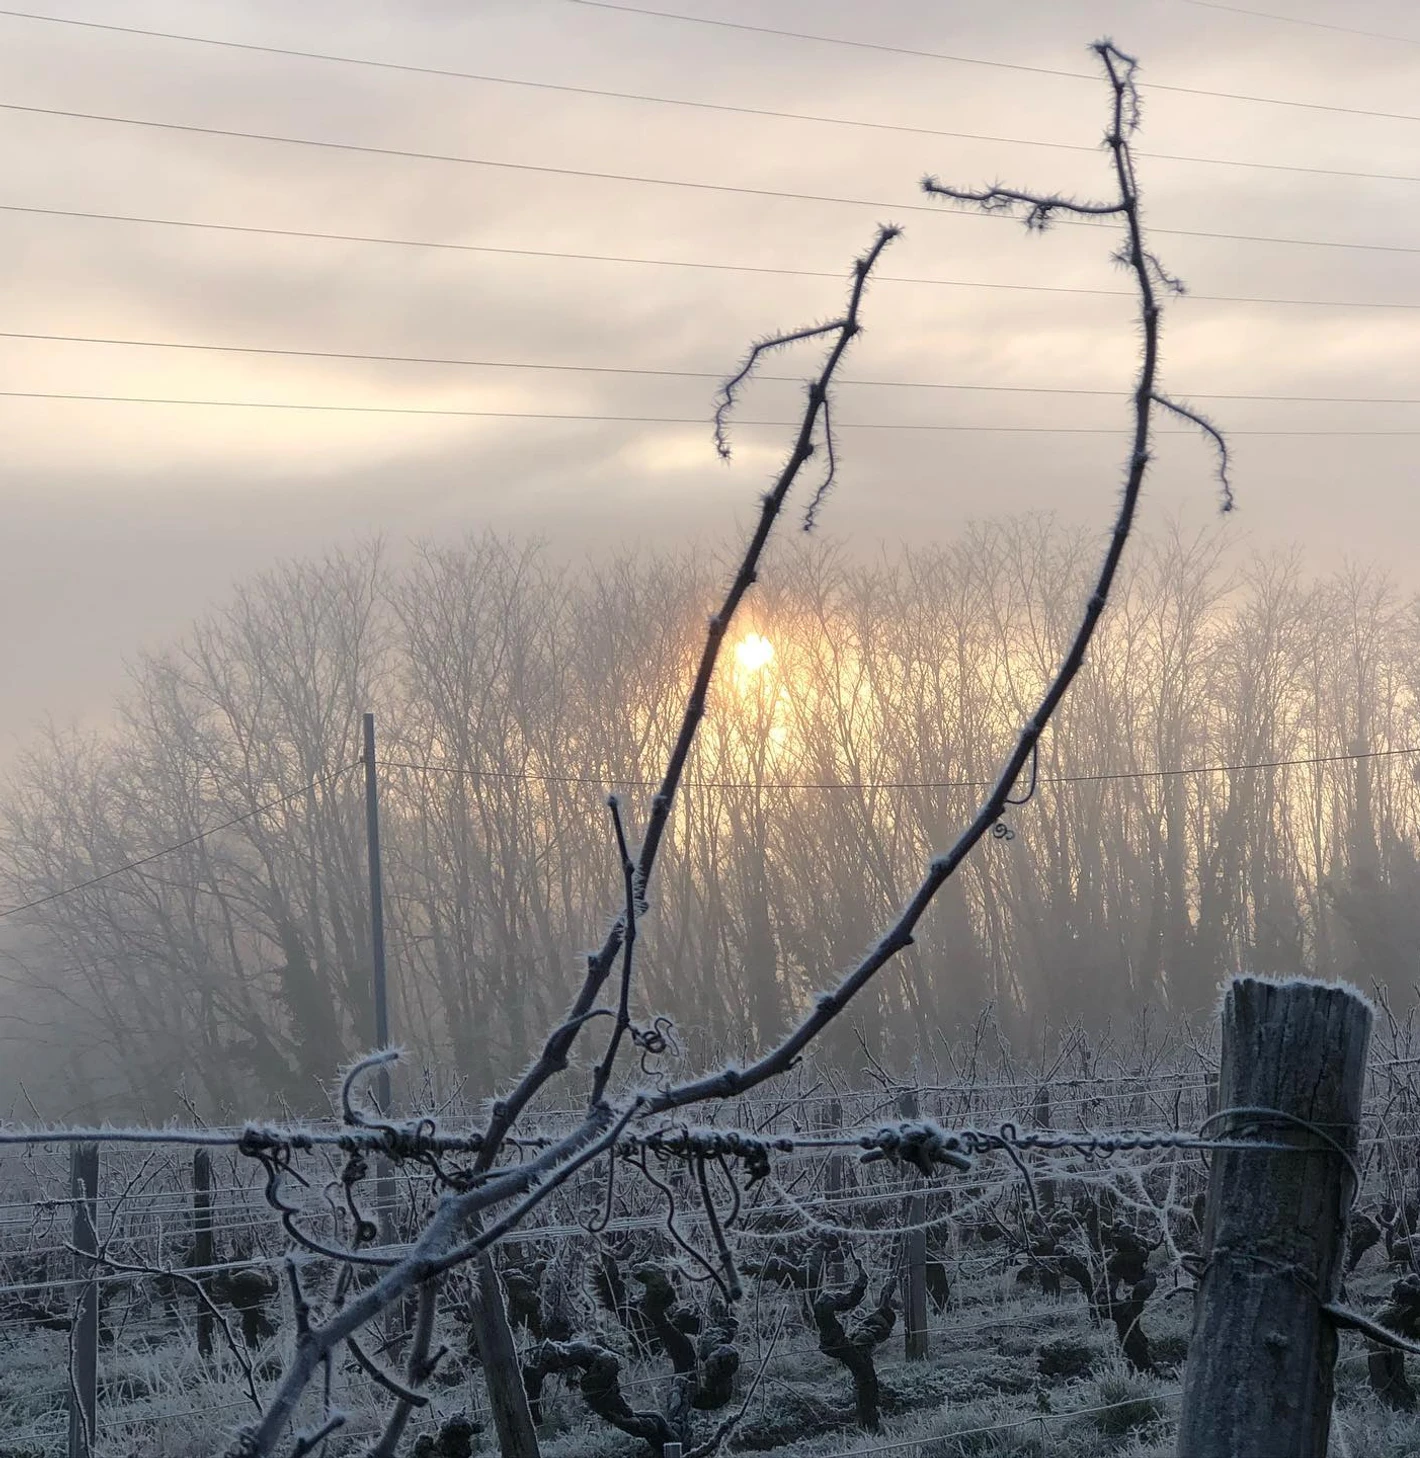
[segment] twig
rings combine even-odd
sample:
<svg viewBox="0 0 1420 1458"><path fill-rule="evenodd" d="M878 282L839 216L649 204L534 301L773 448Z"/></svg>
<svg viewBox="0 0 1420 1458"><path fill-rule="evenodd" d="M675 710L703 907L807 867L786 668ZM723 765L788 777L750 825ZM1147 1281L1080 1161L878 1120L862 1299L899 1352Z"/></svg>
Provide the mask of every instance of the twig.
<svg viewBox="0 0 1420 1458"><path fill-rule="evenodd" d="M784 1318L782 1314L754 1377L738 1409L722 1421L713 1434L704 1442L689 1451L685 1458L710 1458L721 1446L744 1418L754 1397L759 1390L782 1333Z"/></svg>
<svg viewBox="0 0 1420 1458"><path fill-rule="evenodd" d="M227 1346L243 1371L247 1396L259 1412L261 1405L255 1386L253 1366L244 1348L238 1343L225 1313L212 1299L198 1279L178 1269L120 1260L109 1254L106 1243L105 1249L91 1258L117 1272L139 1275L182 1282L198 1299L220 1326ZM85 1254L66 1241L67 1248L75 1254Z"/></svg>
<svg viewBox="0 0 1420 1458"><path fill-rule="evenodd" d="M354 1335L346 1338L346 1345L360 1367L371 1379L406 1405L413 1407L426 1407L430 1399L406 1386L380 1368L364 1351Z"/></svg>
<svg viewBox="0 0 1420 1458"><path fill-rule="evenodd" d="M345 1425L348 1419L344 1413L334 1413L329 1416L319 1428L305 1433L299 1434L291 1450L290 1458L304 1458Z"/></svg>
<svg viewBox="0 0 1420 1458"><path fill-rule="evenodd" d="M725 1277L724 1283L726 1297L732 1302L738 1301L743 1292L734 1261L728 1247L708 1184L704 1155L698 1155L694 1161L695 1172L712 1238L722 1265Z"/></svg>

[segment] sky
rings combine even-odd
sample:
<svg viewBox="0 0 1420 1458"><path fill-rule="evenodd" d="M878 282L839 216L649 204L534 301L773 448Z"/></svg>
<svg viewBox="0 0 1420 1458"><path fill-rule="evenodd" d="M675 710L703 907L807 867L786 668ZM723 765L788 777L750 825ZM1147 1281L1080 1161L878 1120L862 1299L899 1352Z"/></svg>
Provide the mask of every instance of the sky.
<svg viewBox="0 0 1420 1458"><path fill-rule="evenodd" d="M850 263L884 221L906 230L885 256L836 402L841 468L820 529L862 547L951 539L971 517L1041 509L1106 530L1117 496L1138 333L1112 226L1061 227L1044 234L931 204L919 178L1107 196L1106 94L1087 46L1106 34L1141 60L1139 169L1155 251L1190 288L1164 320L1164 386L1207 410L1232 439L1238 509L1224 526L1235 554L1297 546L1320 567L1374 558L1419 589L1420 496L1413 489L1420 422L1420 17L1409 0L1258 0L1254 12L1191 0L715 0L596 6L576 0L308 0L298 7L266 0L73 0L32 13L0 12L0 427L4 441L0 762L44 719L100 721L136 651L160 645L272 562L382 537L393 545L487 530L537 534L568 555L735 533L782 455L791 419L813 351L782 356L746 399L730 465L716 460L707 426L715 384L756 336L835 317ZM1208 446L1183 430L1160 436L1142 524L1213 522L1219 501ZM404 355L403 363L309 355Z"/></svg>

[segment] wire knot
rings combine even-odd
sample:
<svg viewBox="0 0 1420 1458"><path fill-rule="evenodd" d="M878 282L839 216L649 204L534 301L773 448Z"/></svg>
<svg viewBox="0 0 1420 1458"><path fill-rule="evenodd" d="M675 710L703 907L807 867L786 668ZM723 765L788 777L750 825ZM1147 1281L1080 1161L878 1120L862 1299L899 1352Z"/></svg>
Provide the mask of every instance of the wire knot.
<svg viewBox="0 0 1420 1458"><path fill-rule="evenodd" d="M929 1178L939 1165L948 1165L961 1171L971 1170L972 1160L964 1151L961 1137L929 1121L913 1121L883 1127L871 1134L864 1136L860 1142L865 1151L861 1162L868 1163L886 1159L911 1165Z"/></svg>

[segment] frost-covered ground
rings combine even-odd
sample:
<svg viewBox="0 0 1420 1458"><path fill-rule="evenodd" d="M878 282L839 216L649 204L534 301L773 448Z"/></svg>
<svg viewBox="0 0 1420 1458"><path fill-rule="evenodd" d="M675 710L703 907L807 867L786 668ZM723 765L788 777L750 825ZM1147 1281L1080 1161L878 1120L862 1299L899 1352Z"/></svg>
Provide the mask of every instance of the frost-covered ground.
<svg viewBox="0 0 1420 1458"><path fill-rule="evenodd" d="M758 1331L751 1331L756 1301L747 1301L741 1381L748 1384L774 1329L780 1331L773 1357L730 1447L812 1458L886 1450L903 1458L1100 1458L1170 1458L1190 1306L1187 1296L1151 1301L1144 1321L1159 1371L1143 1377L1125 1367L1111 1331L1093 1326L1082 1298L1068 1286L1058 1301L1021 1286L1010 1268L958 1281L950 1309L932 1314L930 1358L905 1362L900 1324L878 1354L886 1406L882 1432L865 1434L848 1420L849 1385L842 1367L822 1356L789 1302L759 1302ZM199 1359L190 1315L178 1308L157 1308L121 1289L106 1301L101 1365L99 1458L185 1458L217 1453L249 1405L239 1364L227 1353ZM8 1319L0 1336L0 1458L50 1458L65 1451L68 1334ZM1368 1389L1363 1343L1343 1338L1332 1453L1370 1458L1408 1458L1420 1451L1420 1420L1382 1407ZM459 1412L485 1427L467 1450L451 1443L431 1448L433 1458L492 1453L481 1375L465 1361L466 1333L447 1319L444 1334L454 1352L436 1384L430 1410L416 1417L405 1450ZM590 1415L577 1392L558 1381L547 1388L543 1443L544 1458L640 1458L646 1449ZM337 1375L336 1398L352 1415L345 1434L328 1445L329 1458L360 1451L360 1437L374 1433L380 1408L367 1382L351 1372ZM1373 1309L1396 1274L1376 1248L1349 1285L1352 1300ZM654 1406L666 1367L627 1360L624 1389L635 1405ZM280 1331L255 1353L257 1376L273 1371L285 1338Z"/></svg>

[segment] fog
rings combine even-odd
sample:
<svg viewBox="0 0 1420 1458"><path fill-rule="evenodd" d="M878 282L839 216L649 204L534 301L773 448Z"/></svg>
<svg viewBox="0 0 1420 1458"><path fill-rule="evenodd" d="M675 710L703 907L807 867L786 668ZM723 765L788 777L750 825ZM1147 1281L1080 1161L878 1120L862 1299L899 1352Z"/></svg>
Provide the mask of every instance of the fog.
<svg viewBox="0 0 1420 1458"><path fill-rule="evenodd" d="M26 911L6 1002L25 1028L6 1064L68 1110L167 1109L180 1089L207 1109L316 1104L329 1069L373 1040L360 713L377 713L392 1025L418 1068L477 1092L521 1066L571 995L580 960L621 902L608 790L639 832L681 711L706 604L726 569L707 548L607 558L572 572L533 544L482 536L455 547L427 543L396 566L374 546L264 573L174 646L139 659L109 731L51 736L25 753L5 803L0 855L19 899L40 900L127 858L180 848ZM1165 530L1139 542L1086 667L1042 746L1037 791L966 864L897 966L858 999L826 1056L855 1062L859 1035L886 1060L930 1059L993 1005L1000 1026L1025 1046L1068 1024L1092 1031L1207 1016L1227 972L1343 974L1409 998L1420 874L1410 829L1420 798L1410 749L1420 741L1417 605L1373 570L1314 577L1289 555L1227 568L1218 529L1201 535ZM1039 517L982 521L945 546L891 552L865 566L832 542L793 541L775 556L718 672L640 937L636 1017L673 1019L680 1048L697 1057L766 1046L883 931L930 856L954 839L1073 631L1094 553L1089 535Z"/></svg>
<svg viewBox="0 0 1420 1458"><path fill-rule="evenodd" d="M1041 786L967 865L901 967L854 1009L858 1033L909 1059L991 1006L1013 1038L1067 1022L1199 1015L1229 970L1315 971L1406 989L1414 896L1413 479L1417 65L1409 6L1374 3L1349 31L1321 4L1280 16L1198 1L961 8L732 3L681 16L596 4L178 6L155 0L119 15L104 4L2 18L5 312L0 368L8 456L0 818L8 1075L64 1114L169 1109L179 1089L211 1110L313 1101L334 1063L370 1042L368 910L355 732L367 708L381 729L394 1025L423 1062L482 1091L525 1061L620 902L605 792L621 789L634 829L665 754L705 612L799 409L804 352L779 357L742 405L730 462L717 460L707 425L715 383L763 333L831 317L876 222L905 226L873 287L836 400L838 478L816 537L776 548L723 666L647 926L643 1013L670 1016L687 1050L747 1050L773 1039L871 940L930 855L952 836L1062 652L1117 499L1139 338L1112 230L1066 223L1043 234L926 200L921 174L1095 196L1110 186L1098 143L1109 105L1085 45L1106 32L1143 59L1139 165L1152 244L1188 288L1165 312L1163 386L1207 410L1230 440L1238 511L1222 519L1209 445L1177 421L1161 424L1126 582L1040 759Z"/></svg>
<svg viewBox="0 0 1420 1458"><path fill-rule="evenodd" d="M1415 122L1416 73L1411 6L1375 0L1344 23L1323 3L1289 5L1293 23L1200 3L1018 3L988 7L729 2L688 14L869 43L847 46L547 0L478 6L148 2L123 8L75 1L65 17L394 64L392 69L5 16L0 57L8 106L0 132L11 207L533 250L528 254L399 247L12 211L0 218L7 328L25 334L711 372L731 368L749 338L831 313L847 266L879 219L907 225L885 274L973 285L880 284L849 373L857 378L1124 391L1133 365L1129 299L1044 290L1125 290L1106 232L1071 227L1034 239L1005 222L922 208L920 174L1097 192L1107 180L1096 145L1106 109L1085 47L1105 33L1142 57L1145 91L1144 188L1161 255L1197 295L1170 306L1166 380L1179 393L1405 398L1414 394ZM699 426L378 415L5 397L7 569L0 581L5 638L6 758L47 715L101 720L131 652L176 634L235 581L289 554L495 528L552 536L573 556L590 541L667 544L684 531L719 537L749 505L780 445L771 432L745 431L736 465L722 469ZM8 337L0 342L0 388L37 393L703 418L710 381L294 358ZM1348 554L1408 571L1417 519L1405 436L1254 437L1246 430L1411 431L1414 406L1241 400L1215 406L1239 456L1238 553L1296 543L1327 568ZM830 527L855 542L944 541L981 511L1051 509L1080 524L1103 522L1116 486L1121 437L854 430ZM1108 398L844 387L842 421L1122 428L1122 404ZM451 156L867 200L849 205L504 169L134 126L144 120ZM1213 508L1191 441L1167 438L1150 489L1156 517L1203 523ZM588 261L594 255L819 271L820 277ZM738 112L540 89L514 80L756 109ZM794 387L764 385L747 414L782 419ZM1296 100L1314 109L1193 95L1185 88ZM499 82L399 70L400 64L504 78ZM865 122L851 127L760 114L767 111ZM979 66L901 52L983 59Z"/></svg>

